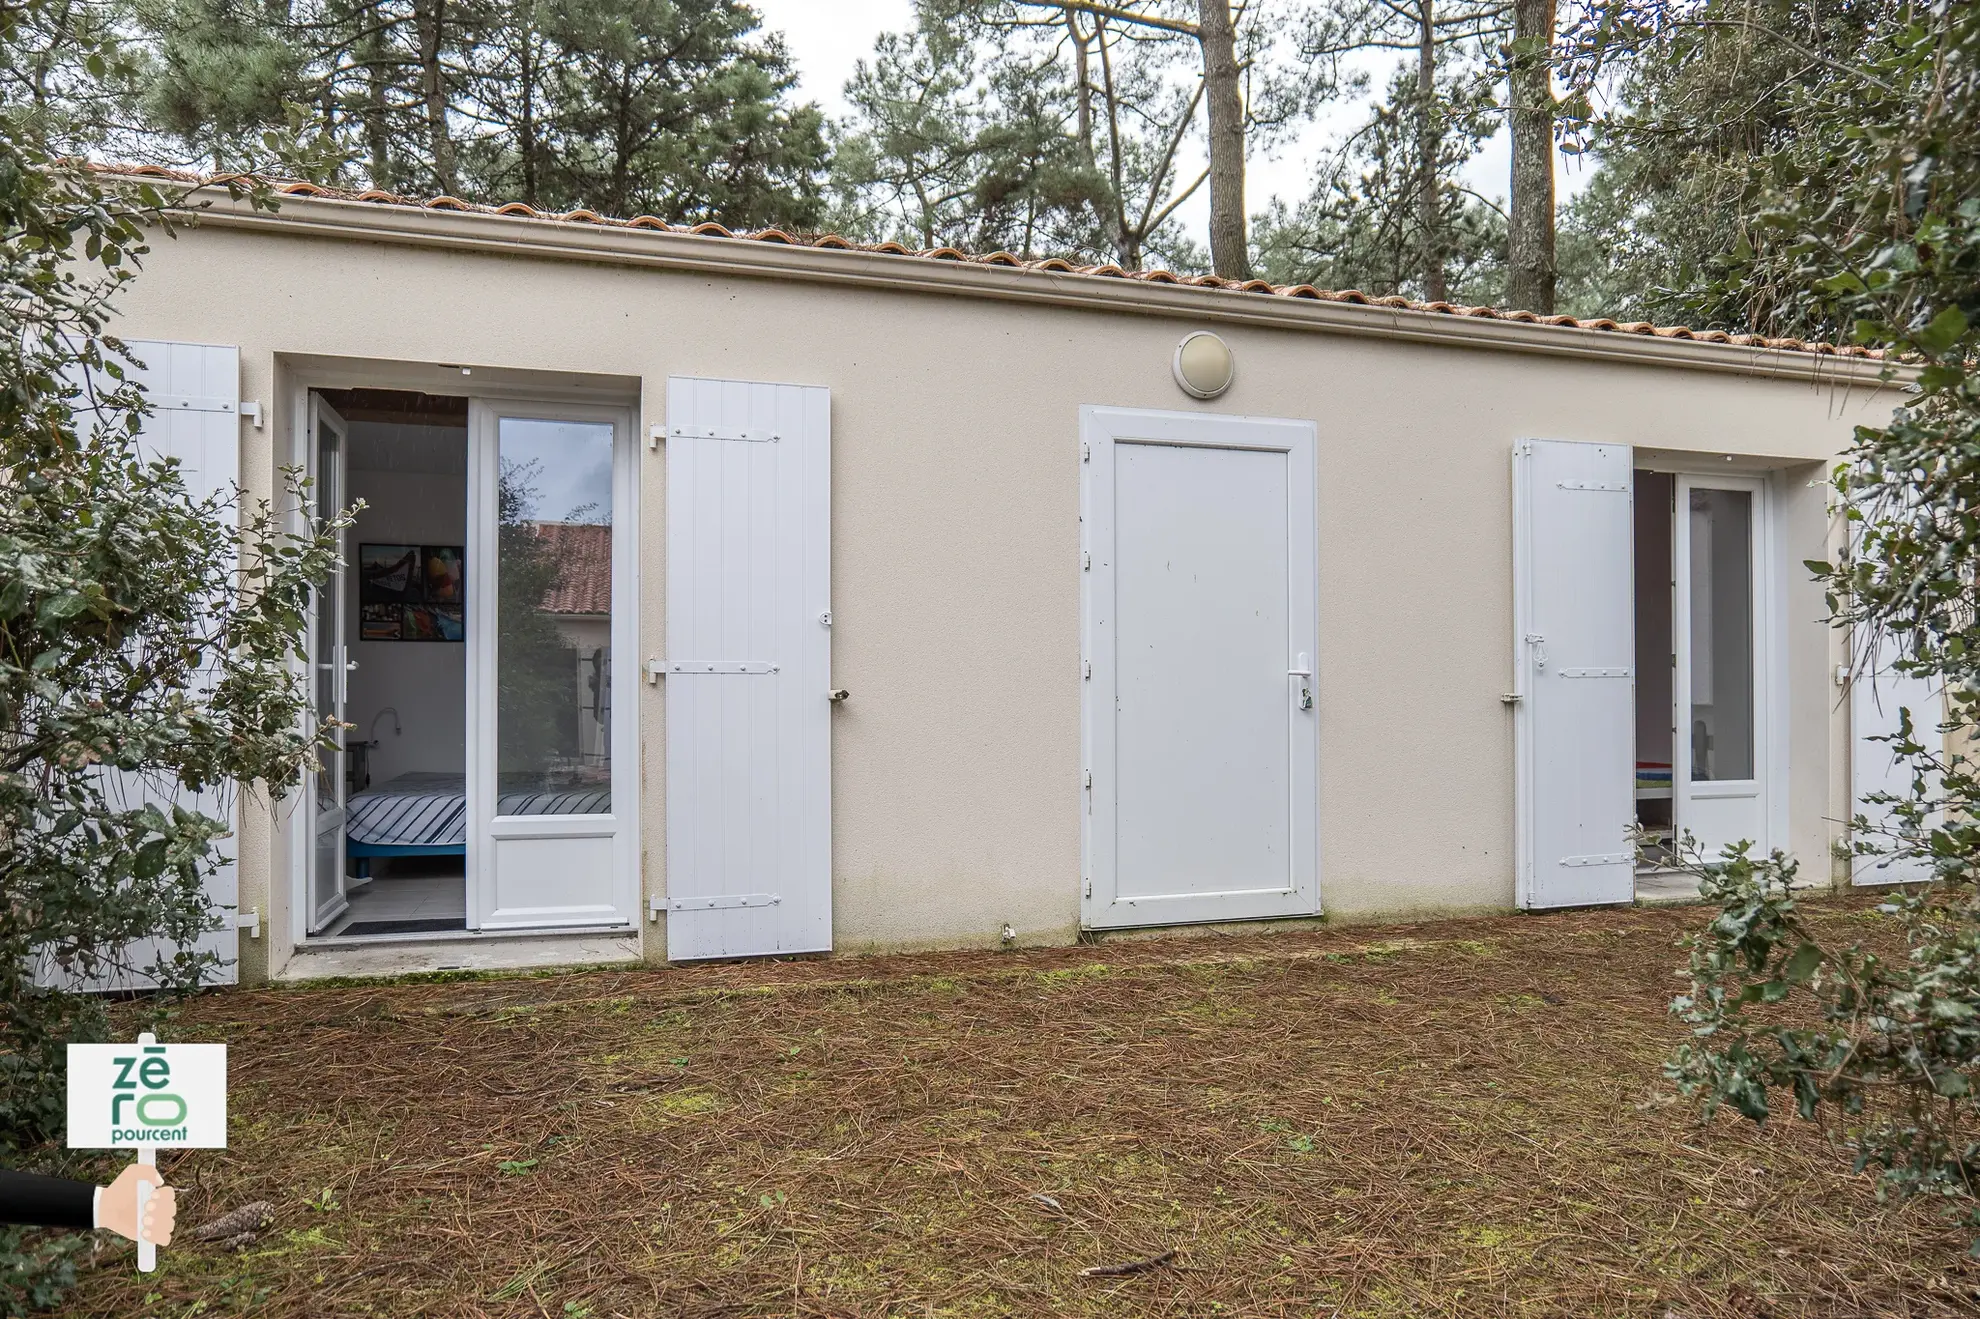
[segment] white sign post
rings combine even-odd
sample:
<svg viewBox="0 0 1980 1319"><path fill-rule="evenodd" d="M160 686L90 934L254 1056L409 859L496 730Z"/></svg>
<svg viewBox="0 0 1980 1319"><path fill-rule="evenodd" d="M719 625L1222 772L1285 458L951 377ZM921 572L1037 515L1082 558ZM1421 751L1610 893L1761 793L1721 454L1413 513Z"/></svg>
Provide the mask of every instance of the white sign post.
<svg viewBox="0 0 1980 1319"><path fill-rule="evenodd" d="M138 1165L153 1165L158 1148L224 1148L226 1144L226 1046L222 1044L160 1045L148 1031L133 1044L68 1045L67 1144L70 1148L135 1150ZM156 1247L143 1239L144 1214L153 1189L149 1182L137 1183L138 1262L141 1272L154 1270Z"/></svg>

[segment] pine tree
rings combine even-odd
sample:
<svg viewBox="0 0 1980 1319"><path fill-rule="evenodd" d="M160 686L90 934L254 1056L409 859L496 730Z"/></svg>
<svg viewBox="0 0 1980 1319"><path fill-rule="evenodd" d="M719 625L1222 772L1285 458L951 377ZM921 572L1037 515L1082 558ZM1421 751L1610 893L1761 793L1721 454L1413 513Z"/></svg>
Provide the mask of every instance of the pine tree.
<svg viewBox="0 0 1980 1319"><path fill-rule="evenodd" d="M130 92L141 121L128 140L146 151L228 171L251 159L261 132L298 127L334 146L324 180L414 194L443 193L476 200L520 200L553 209L587 208L613 215L649 211L674 221L803 227L818 222L826 154L822 116L815 106L793 103L794 74L779 40L762 36L756 11L737 0L244 0L142 0L133 22L143 38Z"/></svg>
<svg viewBox="0 0 1980 1319"><path fill-rule="evenodd" d="M143 23L158 35L141 65L139 109L146 120L181 139L219 172L246 158L263 129L283 121L283 104L300 100L306 94L302 52L283 36L279 19L259 5L238 0L159 0L139 7Z"/></svg>
<svg viewBox="0 0 1980 1319"><path fill-rule="evenodd" d="M1279 282L1490 305L1504 295L1506 216L1462 187L1457 175L1494 129L1496 105L1490 86L1478 70L1452 69L1424 95L1421 64L1395 71L1384 99L1322 174L1312 194L1296 206L1273 206L1258 222L1259 263L1267 278Z"/></svg>
<svg viewBox="0 0 1980 1319"><path fill-rule="evenodd" d="M740 0L553 0L545 14L546 28L558 51L552 119L556 127L558 189L548 200L621 215L649 212L677 222L717 221L735 227L811 227L820 218L826 153L823 116L815 106L786 103L796 78L780 39L759 37L759 16Z"/></svg>
<svg viewBox="0 0 1980 1319"><path fill-rule="evenodd" d="M946 245L980 251L1007 250L1023 255L1098 255L1104 185L1071 132L1073 94L1050 60L1041 62L1026 52L1005 52L986 60L980 43L925 5L915 31L882 35L870 64L863 61L847 91L855 109L854 126L837 141L832 177L842 225L855 232L924 247Z"/></svg>

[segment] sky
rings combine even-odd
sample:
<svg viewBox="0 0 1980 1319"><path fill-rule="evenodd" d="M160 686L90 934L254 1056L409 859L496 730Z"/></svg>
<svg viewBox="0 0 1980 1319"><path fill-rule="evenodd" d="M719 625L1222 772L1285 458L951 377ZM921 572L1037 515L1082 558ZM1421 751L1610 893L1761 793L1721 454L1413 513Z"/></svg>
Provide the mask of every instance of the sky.
<svg viewBox="0 0 1980 1319"><path fill-rule="evenodd" d="M534 503L521 513L532 520L609 524L612 505L612 430L608 424L504 417L501 422L500 453L503 466L536 464L527 477L527 484L534 489Z"/></svg>
<svg viewBox="0 0 1980 1319"><path fill-rule="evenodd" d="M843 89L861 59L869 56L879 33L911 27L913 14L911 0L750 0L763 16L766 28L783 32L799 73L799 97L816 100L836 119L848 112ZM1364 121L1366 101L1336 105L1268 157L1253 156L1247 167L1247 209L1256 213L1274 196L1294 205L1309 193L1315 165L1341 135ZM1503 205L1509 188L1510 144L1503 127L1462 172L1470 189ZM1207 189L1200 189L1177 214L1196 239L1207 246ZM1557 157L1557 194L1563 202L1575 194L1588 176L1573 158ZM1371 85L1380 88L1390 66L1405 57L1385 53L1368 64Z"/></svg>

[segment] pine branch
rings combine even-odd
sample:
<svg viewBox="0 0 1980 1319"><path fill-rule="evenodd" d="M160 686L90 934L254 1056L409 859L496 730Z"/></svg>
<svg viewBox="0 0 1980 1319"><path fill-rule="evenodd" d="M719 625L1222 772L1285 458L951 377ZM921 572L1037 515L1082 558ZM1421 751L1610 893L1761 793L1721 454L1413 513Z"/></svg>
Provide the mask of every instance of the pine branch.
<svg viewBox="0 0 1980 1319"><path fill-rule="evenodd" d="M1200 33L1197 26L1184 20L1172 19L1144 13L1114 5L1095 3L1090 0L1014 0L1015 3L1036 8L1044 8L1081 13L1095 17L1112 19L1127 24L1161 30L1200 39Z"/></svg>

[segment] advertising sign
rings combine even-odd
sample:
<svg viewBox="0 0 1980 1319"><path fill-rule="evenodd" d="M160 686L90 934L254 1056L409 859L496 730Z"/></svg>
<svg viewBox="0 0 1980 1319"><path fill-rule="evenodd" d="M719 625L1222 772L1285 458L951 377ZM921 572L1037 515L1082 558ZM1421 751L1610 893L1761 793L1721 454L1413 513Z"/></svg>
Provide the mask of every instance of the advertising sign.
<svg viewBox="0 0 1980 1319"><path fill-rule="evenodd" d="M67 1143L70 1148L224 1148L226 1144L226 1046L222 1044L156 1044L147 1037L134 1044L69 1045L68 1050Z"/></svg>

